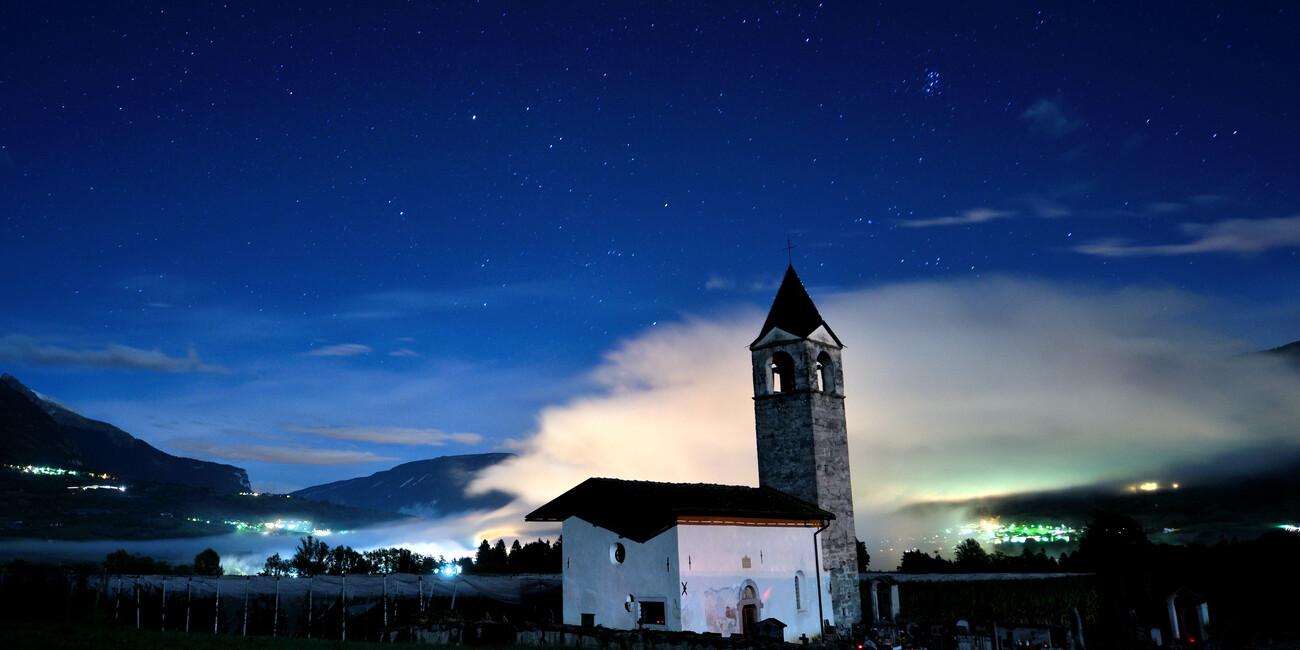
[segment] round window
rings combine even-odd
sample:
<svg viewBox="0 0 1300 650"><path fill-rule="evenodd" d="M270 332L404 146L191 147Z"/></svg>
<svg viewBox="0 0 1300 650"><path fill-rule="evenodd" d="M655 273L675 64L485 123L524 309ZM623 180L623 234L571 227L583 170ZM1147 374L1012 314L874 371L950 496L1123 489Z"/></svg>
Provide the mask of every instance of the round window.
<svg viewBox="0 0 1300 650"><path fill-rule="evenodd" d="M610 548L610 559L612 563L617 564L623 563L625 559L625 547L620 543L615 543Z"/></svg>

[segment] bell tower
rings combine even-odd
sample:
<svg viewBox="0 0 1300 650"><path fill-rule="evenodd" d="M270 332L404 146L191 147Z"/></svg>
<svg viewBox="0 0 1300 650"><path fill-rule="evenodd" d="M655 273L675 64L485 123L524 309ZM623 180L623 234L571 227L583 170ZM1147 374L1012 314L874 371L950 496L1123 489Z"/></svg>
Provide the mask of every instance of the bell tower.
<svg viewBox="0 0 1300 650"><path fill-rule="evenodd" d="M862 609L857 568L856 539L847 440L840 341L820 315L793 268L789 266L759 336L751 343L759 480L760 486L771 487L814 504L836 517L821 535L824 574L829 574L834 623L844 631L861 622Z"/></svg>

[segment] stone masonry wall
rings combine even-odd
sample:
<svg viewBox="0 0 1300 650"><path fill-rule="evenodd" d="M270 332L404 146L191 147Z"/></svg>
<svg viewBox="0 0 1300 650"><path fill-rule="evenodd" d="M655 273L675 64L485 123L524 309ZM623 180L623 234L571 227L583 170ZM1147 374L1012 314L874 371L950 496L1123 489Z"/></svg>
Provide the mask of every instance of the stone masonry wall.
<svg viewBox="0 0 1300 650"><path fill-rule="evenodd" d="M791 646L778 640L752 639L737 635L722 637L718 635L644 630L614 630L601 627L584 628L575 626L524 626L517 629L509 624L491 623L466 623L454 625L429 625L390 629L386 640L440 645L550 647L589 650L777 650Z"/></svg>
<svg viewBox="0 0 1300 650"><path fill-rule="evenodd" d="M861 622L861 597L858 589L856 539L841 367L839 349L805 339L753 351L757 450L760 485L769 486L810 502L837 516L821 536L825 570L829 571L835 622L841 629ZM796 384L793 391L771 393L768 360L775 351L784 351L793 358ZM816 384L816 357L823 351L830 356L833 365L834 391L824 392Z"/></svg>

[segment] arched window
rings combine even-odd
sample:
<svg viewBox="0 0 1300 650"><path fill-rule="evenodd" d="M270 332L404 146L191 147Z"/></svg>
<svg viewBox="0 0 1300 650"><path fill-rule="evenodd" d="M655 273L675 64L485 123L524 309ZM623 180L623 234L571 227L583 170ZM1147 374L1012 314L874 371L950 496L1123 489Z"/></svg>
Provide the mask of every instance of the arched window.
<svg viewBox="0 0 1300 650"><path fill-rule="evenodd" d="M803 571L799 571L795 574L794 587L795 603L797 611L805 611L807 606L806 600L804 594L806 582L806 578Z"/></svg>
<svg viewBox="0 0 1300 650"><path fill-rule="evenodd" d="M834 367L830 356L827 352L823 351L817 356L817 373L820 390L830 393L836 392Z"/></svg>
<svg viewBox="0 0 1300 650"><path fill-rule="evenodd" d="M771 381L770 385L772 393L788 392L795 389L794 359L786 352L777 351L769 360L769 368L771 375Z"/></svg>

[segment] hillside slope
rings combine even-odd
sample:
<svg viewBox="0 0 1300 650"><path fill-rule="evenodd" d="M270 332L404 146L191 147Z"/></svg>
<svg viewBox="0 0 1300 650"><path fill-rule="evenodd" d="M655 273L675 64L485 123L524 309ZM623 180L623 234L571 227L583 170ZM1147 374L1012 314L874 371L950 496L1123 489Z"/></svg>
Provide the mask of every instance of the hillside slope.
<svg viewBox="0 0 1300 650"><path fill-rule="evenodd" d="M247 472L239 467L168 454L110 424L86 418L51 401L43 399L12 376L6 374L0 377L0 459L7 463L52 465L71 469L82 468L108 473L124 479L136 479L239 492L250 490Z"/></svg>
<svg viewBox="0 0 1300 650"><path fill-rule="evenodd" d="M493 509L508 503L512 497L507 493L496 491L474 496L466 495L465 490L480 470L514 456L508 453L487 453L441 457L411 462L367 476L310 487L291 493L295 497L369 509L432 518L468 511Z"/></svg>

